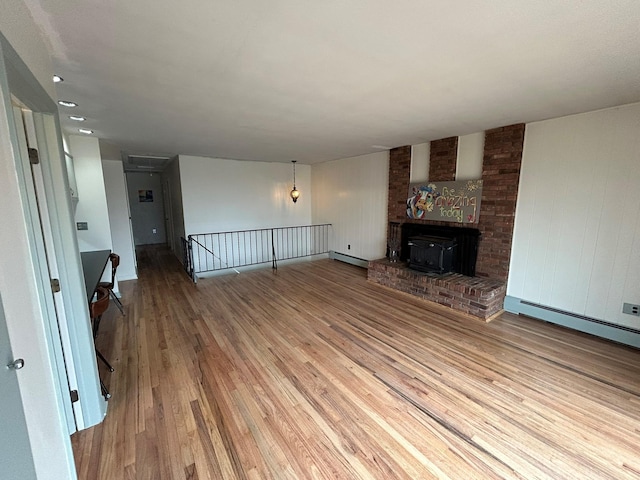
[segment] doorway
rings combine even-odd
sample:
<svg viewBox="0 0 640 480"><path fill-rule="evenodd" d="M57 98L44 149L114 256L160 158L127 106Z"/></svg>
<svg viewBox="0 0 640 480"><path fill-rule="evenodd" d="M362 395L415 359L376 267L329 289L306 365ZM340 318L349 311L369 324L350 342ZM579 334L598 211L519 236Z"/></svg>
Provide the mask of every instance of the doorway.
<svg viewBox="0 0 640 480"><path fill-rule="evenodd" d="M161 173L149 172L127 172L126 177L134 241L136 247L143 245L166 244L167 240L165 207L162 177Z"/></svg>

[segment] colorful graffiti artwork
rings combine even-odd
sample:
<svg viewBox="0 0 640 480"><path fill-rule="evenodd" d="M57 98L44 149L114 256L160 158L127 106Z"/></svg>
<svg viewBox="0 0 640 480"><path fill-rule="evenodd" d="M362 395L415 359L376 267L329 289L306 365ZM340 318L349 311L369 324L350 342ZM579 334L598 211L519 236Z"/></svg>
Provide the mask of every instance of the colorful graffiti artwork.
<svg viewBox="0 0 640 480"><path fill-rule="evenodd" d="M407 218L464 223L478 223L482 193L483 180L470 180L468 181L431 182L426 185L420 184L411 184L407 201Z"/></svg>

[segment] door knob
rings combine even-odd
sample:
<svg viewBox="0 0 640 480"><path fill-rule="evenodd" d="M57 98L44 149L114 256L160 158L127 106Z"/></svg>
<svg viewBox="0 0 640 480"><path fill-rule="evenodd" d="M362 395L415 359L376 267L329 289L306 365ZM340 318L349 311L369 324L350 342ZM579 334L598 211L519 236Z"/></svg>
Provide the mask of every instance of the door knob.
<svg viewBox="0 0 640 480"><path fill-rule="evenodd" d="M12 369L18 370L23 368L25 363L23 359L20 358L13 361L13 362L7 365L7 368Z"/></svg>

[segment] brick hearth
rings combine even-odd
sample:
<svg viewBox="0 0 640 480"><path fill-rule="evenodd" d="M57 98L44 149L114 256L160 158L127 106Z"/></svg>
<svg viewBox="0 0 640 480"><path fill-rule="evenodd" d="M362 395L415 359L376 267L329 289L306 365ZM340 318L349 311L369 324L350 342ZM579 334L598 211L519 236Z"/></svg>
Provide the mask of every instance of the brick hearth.
<svg viewBox="0 0 640 480"><path fill-rule="evenodd" d="M450 273L442 275L426 274L409 269L405 262L392 263L387 258L368 262L368 280L454 309L481 319L487 321L502 310L503 302L506 291L506 285L503 281L479 277L470 277L455 273Z"/></svg>

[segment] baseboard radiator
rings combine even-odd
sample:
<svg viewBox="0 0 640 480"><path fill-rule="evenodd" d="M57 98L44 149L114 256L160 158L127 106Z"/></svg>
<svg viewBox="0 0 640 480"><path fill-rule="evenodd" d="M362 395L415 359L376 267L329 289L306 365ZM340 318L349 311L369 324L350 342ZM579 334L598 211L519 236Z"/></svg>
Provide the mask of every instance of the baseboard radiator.
<svg viewBox="0 0 640 480"><path fill-rule="evenodd" d="M330 250L329 253L329 258L347 263L361 267L366 268L368 267L368 261L360 258L348 255L338 252Z"/></svg>
<svg viewBox="0 0 640 480"><path fill-rule="evenodd" d="M506 296L504 304L504 309L510 313L521 314L525 315L576 330L611 340L620 343L635 347L640 349L640 330L578 314L524 300L510 296Z"/></svg>

